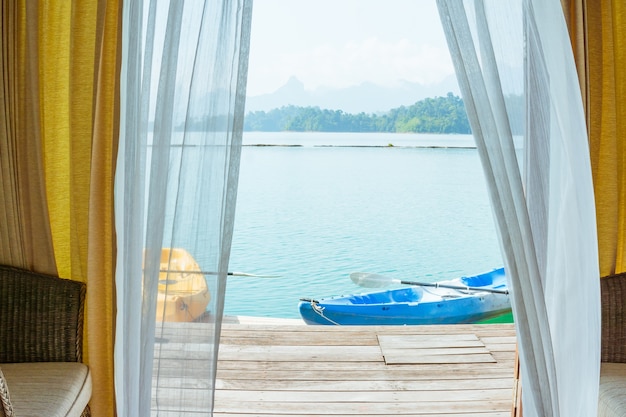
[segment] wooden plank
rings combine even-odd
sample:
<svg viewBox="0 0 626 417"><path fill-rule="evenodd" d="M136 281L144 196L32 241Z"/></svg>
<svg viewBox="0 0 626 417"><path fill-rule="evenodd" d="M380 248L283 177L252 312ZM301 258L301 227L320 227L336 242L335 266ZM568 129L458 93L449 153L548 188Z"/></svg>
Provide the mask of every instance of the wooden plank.
<svg viewBox="0 0 626 417"><path fill-rule="evenodd" d="M234 324L243 324L266 325L299 325L306 326L305 322L301 319L290 319L280 318L266 317L244 316L234 316L228 315L223 317L223 323Z"/></svg>
<svg viewBox="0 0 626 417"><path fill-rule="evenodd" d="M438 391L451 390L506 390L511 391L514 387L514 383L509 378L489 379L441 380L403 381L396 380L380 381L363 381L355 380L327 381L305 380L226 380L218 378L215 383L215 389L224 391L229 390L236 393L244 391L269 391L286 392L290 391L345 392L363 392L367 391L378 392L391 392L400 389L404 392L416 391L437 393ZM158 381L158 388L170 388L175 392L180 389L189 390L196 390L209 389L211 385L210 379L196 379L176 377L160 377Z"/></svg>
<svg viewBox="0 0 626 417"><path fill-rule="evenodd" d="M515 360L515 352L513 351L492 351L491 353L494 358L499 362L508 362L512 363L508 366L513 366L512 364Z"/></svg>
<svg viewBox="0 0 626 417"><path fill-rule="evenodd" d="M479 401L501 401L510 399L513 389L492 389L490 390L453 390L431 391L383 391L379 392L350 390L346 391L295 391L229 390L218 390L220 401L245 402L262 402L260 401L290 403L294 402L337 403L349 402L356 403L369 403L424 402L435 401L456 402ZM193 389L178 390L174 389L164 389L155 394L155 403L166 404L184 404L193 400L195 405L187 407L200 407L200 403L208 404L210 400L207 390Z"/></svg>
<svg viewBox="0 0 626 417"><path fill-rule="evenodd" d="M415 364L430 363L428 364L439 363L443 364L446 363L486 363L497 362L489 353L482 353L462 355L421 355L417 352L413 355L408 355L404 353L401 355L395 355L392 353L385 355L385 363L388 365L396 365L400 364L404 365L409 364Z"/></svg>
<svg viewBox="0 0 626 417"><path fill-rule="evenodd" d="M274 345L290 345L305 346L328 345L375 345L379 343L375 333L353 333L349 332L345 334L333 333L325 337L320 337L320 334L315 333L315 337L309 337L305 334L301 333L293 334L281 332L261 334L259 332L250 334L223 334L220 340L220 345L238 345L242 344L247 345L252 344L261 345L265 344ZM171 334L165 334L158 338L158 344L177 343L209 343L212 341L207 336L197 335L189 335L183 334L177 335Z"/></svg>
<svg viewBox="0 0 626 417"><path fill-rule="evenodd" d="M487 390L512 389L513 385L512 378L488 379L472 379L452 380L448 379L434 380L384 380L372 381L351 379L347 378L343 380L329 381L305 380L261 380L257 381L247 380L229 380L217 379L216 388L222 390L270 390L283 392L312 390L329 392L336 391L394 391L400 389L410 391L440 391L448 389L455 390Z"/></svg>
<svg viewBox="0 0 626 417"><path fill-rule="evenodd" d="M314 338L306 337L301 334L270 334L257 337L250 337L242 335L233 336L229 335L221 337L220 344L225 345L258 345L262 344L283 345L310 346L326 345L329 346L337 345L352 346L356 345L373 346L378 345L378 339L374 333L366 334L353 334L349 333L343 334L334 334L324 338L316 337Z"/></svg>
<svg viewBox="0 0 626 417"><path fill-rule="evenodd" d="M451 414L447 413L443 414L439 413L435 417L511 417L510 412L489 412L467 413L460 412ZM261 417L278 416L275 414L247 413L243 414L239 413L224 413L214 412L212 417ZM161 412L158 417L206 417L206 413L202 414L186 413L181 416L182 414ZM310 410L310 413L304 414L280 414L280 417L320 417L324 415L320 414L313 414L315 410ZM433 414L428 412L428 409L421 413L420 413L413 409L413 413L403 414L402 417L433 417ZM332 413L334 414L326 414L335 417L354 417L354 414L342 414ZM379 417L380 414L361 413L358 417Z"/></svg>
<svg viewBox="0 0 626 417"><path fill-rule="evenodd" d="M513 351L515 350L516 344L485 344L486 348L493 352L498 351L502 351L506 352Z"/></svg>
<svg viewBox="0 0 626 417"><path fill-rule="evenodd" d="M385 402L423 402L436 400L440 401L461 402L470 401L505 401L511 398L512 389L491 389L489 390L458 390L424 391L357 391L353 390L345 391L292 391L288 392L280 391L259 391L227 390L220 392L220 401L245 401L298 402L314 402L318 403L329 402L345 402L349 398L350 402L368 403Z"/></svg>
<svg viewBox="0 0 626 417"><path fill-rule="evenodd" d="M240 324L224 324L222 327L222 335L231 332L254 333L263 327L263 333L274 332L282 332L312 334L319 333L328 334L334 332L340 333L349 332L360 332L364 333L373 332L380 334L442 334L471 333L495 336L515 335L515 331L514 324L485 324L481 325L471 324L439 325L395 326L307 326L281 325L272 325L264 326ZM179 327L184 328L190 325L199 325L194 323L172 323L173 327Z"/></svg>
<svg viewBox="0 0 626 417"><path fill-rule="evenodd" d="M355 362L317 361L313 363L300 361L283 361L279 359L258 361L238 359L218 362L218 372L236 372L246 378L250 378L256 373L273 372L286 378L290 375L297 375L302 372L313 372L319 379L333 378L337 375L355 374L364 377L376 378L380 375L390 375L390 376L411 374L416 379L432 378L434 374L451 375L472 375L476 378L488 377L506 372L512 373L514 356L512 360L501 360L496 363L483 363L478 367L474 364L469 363L447 364L407 364L390 367L381 360L370 362ZM201 373L210 366L205 360L199 359L188 360L162 359L159 362L161 372L168 372L179 375L181 370ZM513 357L514 352L506 354Z"/></svg>
<svg viewBox="0 0 626 417"><path fill-rule="evenodd" d="M223 369L218 365L217 378L226 380L251 381L251 383L263 383L268 380L278 380L286 382L300 380L313 380L321 382L343 380L350 378L354 380L385 381L448 380L463 380L470 377L472 382L478 379L498 379L509 380L511 376L510 368L490 367L477 370L474 364L469 367L446 367L438 365L422 365L418 367L396 366L379 369L359 369L349 370L349 374L344 370L332 369L320 370L315 367L305 366L295 369L270 369L266 370L248 369ZM166 376L173 377L177 376L175 372L169 372Z"/></svg>
<svg viewBox="0 0 626 417"><path fill-rule="evenodd" d="M229 411L225 412L214 412L212 417L304 417L324 417L328 416L337 417L354 417L355 414L330 413L322 414L316 413L311 410L305 410L296 414L283 412L279 414L273 413L267 413L262 411L258 412L251 411L244 413L233 413ZM403 413L401 417L511 417L510 412L500 412L496 411L490 412L482 412L469 414L464 412L448 413L439 413L435 414L429 413L420 413L415 409L410 413ZM182 412L178 410L165 410L161 408L158 413L158 417L207 417L208 413L206 411L190 411ZM357 416L362 417L375 417L384 416L387 414L373 414L363 411Z"/></svg>
<svg viewBox="0 0 626 417"><path fill-rule="evenodd" d="M299 413L306 416L317 415L330 415L341 414L361 416L364 414L385 416L414 414L417 409L423 414L461 413L461 412L469 414L474 413L497 411L510 407L510 399L498 401L463 401L459 402L433 401L366 403L353 402L347 401L334 403L265 401L224 401L216 398L214 411L218 413L262 413L276 415Z"/></svg>
<svg viewBox="0 0 626 417"><path fill-rule="evenodd" d="M360 362L317 361L313 364L299 361L284 361L276 360L248 361L241 358L236 358L233 360L220 360L218 363L218 370L231 370L235 369L249 371L260 370L258 371L273 370L289 370L296 371L306 369L312 369L320 371L330 371L335 370L347 373L362 370L382 370L411 369L417 374L422 374L429 378L436 372L451 369L455 371L473 370L478 374L482 372L487 372L491 370L513 369L513 365L505 362L489 363L482 364L478 367L474 364L405 364L401 366L390 367L382 361Z"/></svg>
<svg viewBox="0 0 626 417"><path fill-rule="evenodd" d="M341 361L350 362L379 361L383 360L379 346L317 346L307 349L300 346L289 345L285 346L257 345L219 345L219 360L231 360L240 359L249 360L310 361ZM207 360L211 359L210 344L166 343L161 345L158 354L159 358L172 359L186 359Z"/></svg>
<svg viewBox="0 0 626 417"><path fill-rule="evenodd" d="M391 347L398 349L408 349L406 350L429 348L450 348L457 347L459 348L486 347L480 340L455 340L451 341L443 340L429 340L427 339L419 341L407 340L402 341L386 340L382 339L379 343L382 348Z"/></svg>
<svg viewBox="0 0 626 417"><path fill-rule="evenodd" d="M443 414L439 413L435 415L431 414L416 413L415 409L413 413L406 414L402 414L403 417L488 417L511 417L509 412L484 412L469 414L461 412L462 413ZM243 414L230 412L226 413L214 412L213 417L261 417L276 416L278 415L255 413L247 413ZM161 417L206 417L206 413L186 413L180 414L176 412L162 412L158 414ZM329 416L332 414L317 414L308 412L305 416L310 417L322 417ZM332 417L354 417L354 414L341 414L333 413ZM306 414L283 414L279 417L301 417ZM370 417L381 416L367 413L361 413L358 417Z"/></svg>
<svg viewBox="0 0 626 417"><path fill-rule="evenodd" d="M403 348L407 349L426 348L459 347L485 347L484 343L474 334L456 334L454 335L378 335L378 339L380 346L384 348L388 346L393 347L398 349Z"/></svg>
<svg viewBox="0 0 626 417"><path fill-rule="evenodd" d="M355 362L383 361L379 346L361 346L356 348L348 346L319 346L309 349L305 349L299 346L262 346L258 347L252 346L225 346L223 350L220 346L219 358L222 360L232 360L243 356L248 360L266 360L270 359L276 361L306 361L311 362L322 361Z"/></svg>
<svg viewBox="0 0 626 417"><path fill-rule="evenodd" d="M478 354L488 354L491 352L483 346L484 347L451 347L429 348L405 349L407 348L386 348L382 350L383 355L403 355L426 356L455 355Z"/></svg>
<svg viewBox="0 0 626 417"><path fill-rule="evenodd" d="M486 344L511 344L515 345L517 341L517 338L513 335L511 336L489 336L481 337L481 341Z"/></svg>

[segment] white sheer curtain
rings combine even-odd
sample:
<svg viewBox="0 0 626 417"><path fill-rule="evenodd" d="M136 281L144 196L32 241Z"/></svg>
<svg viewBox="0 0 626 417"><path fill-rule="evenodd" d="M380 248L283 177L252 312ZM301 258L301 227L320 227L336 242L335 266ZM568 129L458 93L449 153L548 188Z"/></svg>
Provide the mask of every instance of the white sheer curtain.
<svg viewBox="0 0 626 417"><path fill-rule="evenodd" d="M116 224L118 236L116 345L115 350L115 376L118 416L123 417L202 415L212 415L216 364L234 216L241 144L252 0L196 0L192 1L134 0L124 2L120 145L116 177ZM205 275L210 297L203 322L175 323L164 321L163 305L157 307L158 289L164 280L160 273L162 248L181 248L191 254ZM184 342L191 341L202 348L200 352L189 352ZM190 376L196 385L189 389Z"/></svg>
<svg viewBox="0 0 626 417"><path fill-rule="evenodd" d="M487 180L510 283L521 361L523 413L528 417L571 416L589 417L597 415L600 351L600 313L599 276L592 179L584 115L573 57L561 6L559 0L506 0L483 1L437 0L440 14Z"/></svg>

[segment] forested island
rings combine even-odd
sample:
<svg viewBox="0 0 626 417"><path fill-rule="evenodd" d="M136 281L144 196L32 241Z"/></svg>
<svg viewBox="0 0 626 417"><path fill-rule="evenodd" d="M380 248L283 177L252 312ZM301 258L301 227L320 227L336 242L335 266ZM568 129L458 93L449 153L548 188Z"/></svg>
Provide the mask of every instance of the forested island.
<svg viewBox="0 0 626 417"><path fill-rule="evenodd" d="M453 133L470 134L470 128L463 101L459 96L449 93L444 97L428 98L421 100L410 106L402 106L380 114L367 114L362 112L357 114L345 113L341 110L330 110L313 107L286 106L266 112L258 111L247 113L244 120L244 130L273 132L286 131L354 132L436 133L447 134Z"/></svg>

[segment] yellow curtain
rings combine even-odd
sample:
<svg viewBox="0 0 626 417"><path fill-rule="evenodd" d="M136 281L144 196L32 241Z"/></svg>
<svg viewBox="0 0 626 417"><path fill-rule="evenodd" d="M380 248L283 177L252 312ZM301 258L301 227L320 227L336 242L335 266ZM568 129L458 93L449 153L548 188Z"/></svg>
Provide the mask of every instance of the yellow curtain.
<svg viewBox="0 0 626 417"><path fill-rule="evenodd" d="M121 0L51 0L41 1L19 0L2 0L2 86L0 90L0 120L6 128L0 132L0 192L0 262L86 282L88 291L86 312L84 358L90 367L93 379L92 416L115 415L113 376L114 292L115 246L113 212L113 176L117 151L119 112L119 71L121 40Z"/></svg>
<svg viewBox="0 0 626 417"><path fill-rule="evenodd" d="M622 0L600 0L592 2L585 0L562 0L575 55L587 118L596 204L600 268L600 276L626 271L626 106L624 102L626 98L626 3Z"/></svg>
<svg viewBox="0 0 626 417"><path fill-rule="evenodd" d="M94 370L94 393L91 401L92 415L95 417L115 415L113 356L115 317L114 277L116 252L115 247L113 189L119 127L119 88L121 53L121 0L98 2L98 16L96 24L94 94L89 98L93 103L93 113L90 184L88 207L89 217L84 225L88 234L87 269L86 273L88 293L87 318L87 360L90 365L98 363L97 374Z"/></svg>
<svg viewBox="0 0 626 417"><path fill-rule="evenodd" d="M5 0L1 0L2 14L1 50L0 121L0 210L0 263L11 265L51 274L56 273L51 234L45 197L44 171L42 163L41 134L39 111L39 95L37 78L38 62L36 55L27 59L27 51L37 47L38 25L26 19L26 7L32 8L34 4Z"/></svg>

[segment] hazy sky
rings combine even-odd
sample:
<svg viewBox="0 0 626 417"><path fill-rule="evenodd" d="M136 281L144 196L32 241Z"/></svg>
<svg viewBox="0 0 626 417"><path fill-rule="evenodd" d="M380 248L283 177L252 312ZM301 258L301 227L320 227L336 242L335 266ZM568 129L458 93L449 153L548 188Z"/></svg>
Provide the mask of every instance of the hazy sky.
<svg viewBox="0 0 626 417"><path fill-rule="evenodd" d="M254 0L248 83L248 96L272 92L286 83L290 76L294 76L304 83L305 89L312 90L322 87L344 87L368 81L383 85L389 85L401 80L427 84L439 81L454 72L434 0Z"/></svg>

